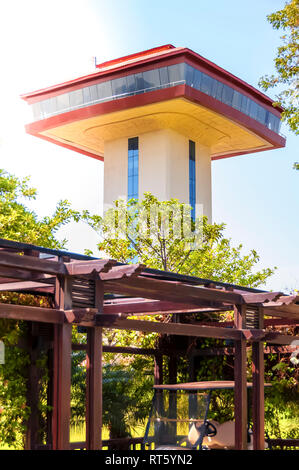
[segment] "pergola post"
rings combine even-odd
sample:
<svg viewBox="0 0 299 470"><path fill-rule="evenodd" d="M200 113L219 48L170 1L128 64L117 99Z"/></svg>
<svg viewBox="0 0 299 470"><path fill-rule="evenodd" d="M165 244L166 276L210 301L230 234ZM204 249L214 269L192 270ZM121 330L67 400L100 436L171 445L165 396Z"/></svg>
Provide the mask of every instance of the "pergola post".
<svg viewBox="0 0 299 470"><path fill-rule="evenodd" d="M163 355L159 353L156 353L154 356L154 383L155 385L159 385L163 384Z"/></svg>
<svg viewBox="0 0 299 470"><path fill-rule="evenodd" d="M263 341L255 341L252 345L252 363L253 385L252 410L253 424L253 450L264 450L265 435L264 434L264 346ZM264 313L263 308L259 308L258 314L259 322L259 328L263 329L263 321Z"/></svg>
<svg viewBox="0 0 299 470"><path fill-rule="evenodd" d="M87 328L87 341L86 364L86 446L87 450L100 450L102 446L102 354L103 350L102 343L102 328L100 327ZM103 313L103 302L104 296L103 283L100 281L95 281L95 288L96 308L98 308L99 313Z"/></svg>
<svg viewBox="0 0 299 470"><path fill-rule="evenodd" d="M72 328L71 324L65 323L54 325L53 383L53 401L52 424L52 446L53 450L66 450L70 449L70 404L71 382L71 338ZM57 276L55 286L55 305L62 310L70 309L72 305L71 296L71 278L62 276Z"/></svg>
<svg viewBox="0 0 299 470"><path fill-rule="evenodd" d="M27 401L27 404L30 408L30 415L27 423L27 427L25 440L25 444L24 446L25 450L34 450L39 443L38 441L39 419L38 398L39 400L39 378L38 369L36 363L37 358L38 360L39 353L37 341L37 338L34 334L34 324L30 321L28 331L29 329L28 338L27 337L30 357L30 363L28 369Z"/></svg>
<svg viewBox="0 0 299 470"><path fill-rule="evenodd" d="M234 373L235 386L234 393L235 426L235 450L247 450L247 428L248 424L247 409L247 381L246 372L247 366L246 343L246 339L235 340L235 350ZM236 305L234 309L234 322L237 329L245 328L246 314L246 304L242 305Z"/></svg>

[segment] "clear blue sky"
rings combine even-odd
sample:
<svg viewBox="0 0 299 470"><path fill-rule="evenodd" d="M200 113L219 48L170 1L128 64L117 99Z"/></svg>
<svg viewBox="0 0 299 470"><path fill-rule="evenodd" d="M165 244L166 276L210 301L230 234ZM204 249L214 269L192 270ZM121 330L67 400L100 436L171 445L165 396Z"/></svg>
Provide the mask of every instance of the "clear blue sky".
<svg viewBox="0 0 299 470"><path fill-rule="evenodd" d="M38 189L39 199L30 206L40 215L46 215L53 211L58 199L69 199L77 209L102 210L102 177L103 163L58 147L25 134L24 125L29 119L27 105L19 99L19 94L92 72L92 56L96 56L99 62L168 43L192 49L256 87L261 76L272 73L276 47L280 44L280 33L273 30L265 15L283 7L285 2L281 0L253 0L244 3L239 0L187 1L97 0L37 0L17 1L11 0L0 4L1 72L0 167L19 176L32 175L32 184ZM245 252L255 248L261 257L260 267L278 267L277 274L266 284L269 289L293 289L299 286L298 222L299 174L292 169L293 162L299 160L298 139L283 126L282 131L287 137L287 148L213 162L213 221L227 223L226 235L232 238L234 244L243 243ZM59 235L69 238L68 249L82 253L85 247L94 248L97 239L87 227L80 225L63 229ZM275 91L267 93L274 98Z"/></svg>

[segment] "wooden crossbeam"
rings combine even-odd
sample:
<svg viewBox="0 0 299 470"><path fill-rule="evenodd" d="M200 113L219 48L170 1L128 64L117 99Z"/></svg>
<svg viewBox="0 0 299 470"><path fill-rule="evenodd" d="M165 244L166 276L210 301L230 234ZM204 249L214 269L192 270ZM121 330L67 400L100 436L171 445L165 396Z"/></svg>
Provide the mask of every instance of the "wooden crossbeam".
<svg viewBox="0 0 299 470"><path fill-rule="evenodd" d="M165 334L179 335L197 337L207 337L223 339L234 339L238 340L243 337L242 332L232 329L227 329L219 327L213 327L192 325L180 323L164 323L139 320L134 320L123 318L117 315L110 315L98 314L95 318L96 325L107 328L120 329L124 329L147 332L153 332Z"/></svg>
<svg viewBox="0 0 299 470"><path fill-rule="evenodd" d="M182 303L188 299L188 302L194 303L196 305L200 305L203 300L212 301L225 302L229 304L244 303L242 295L227 291L221 290L198 287L177 282L162 281L139 276L140 277L129 279L122 279L118 281L105 281L105 292L109 292L144 297L152 299L164 300Z"/></svg>
<svg viewBox="0 0 299 470"><path fill-rule="evenodd" d="M109 303L104 304L104 314L111 314L123 313L132 314L140 314L155 315L171 313L182 313L211 312L229 310L229 307L218 303L218 305L202 301L201 305L200 307L188 302L183 304L176 302L153 300L143 301L141 298L137 301L133 301L120 302L116 301L108 304Z"/></svg>
<svg viewBox="0 0 299 470"><path fill-rule="evenodd" d="M286 335L276 332L266 332L265 337L264 335L263 341L264 341L270 344L289 345L298 345L299 343L299 336L296 336Z"/></svg>
<svg viewBox="0 0 299 470"><path fill-rule="evenodd" d="M64 312L56 309L44 308L32 306L28 306L9 304L0 303L0 318L6 318L10 319L32 321L43 322L47 323L60 324L64 323L65 317Z"/></svg>
<svg viewBox="0 0 299 470"><path fill-rule="evenodd" d="M8 282L0 284L0 292L9 291L13 292L14 291L32 291L37 293L38 294L39 292L46 293L53 293L54 289L54 285L52 284L48 284L39 282L27 281L20 281L18 282Z"/></svg>
<svg viewBox="0 0 299 470"><path fill-rule="evenodd" d="M267 304L263 304L264 311L265 315L270 316L276 317L285 318L292 320L299 320L299 305L295 304L291 304L286 306L285 305L279 306L267 306Z"/></svg>
<svg viewBox="0 0 299 470"><path fill-rule="evenodd" d="M49 274L68 274L64 263L59 261L48 260L26 255L21 256L16 254L8 253L0 253L0 267L14 269L18 269L35 272Z"/></svg>

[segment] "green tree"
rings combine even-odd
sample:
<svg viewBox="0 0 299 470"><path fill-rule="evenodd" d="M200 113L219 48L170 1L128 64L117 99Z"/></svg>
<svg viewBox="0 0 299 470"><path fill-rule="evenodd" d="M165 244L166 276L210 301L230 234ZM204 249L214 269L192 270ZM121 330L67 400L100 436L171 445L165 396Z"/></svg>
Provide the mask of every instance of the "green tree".
<svg viewBox="0 0 299 470"><path fill-rule="evenodd" d="M283 31L282 40L282 44L278 47L276 56L274 62L276 73L269 76L267 75L261 78L259 84L264 90L277 87L281 90L276 97L276 105L281 105L284 109L281 117L286 121L290 129L298 135L299 133L299 110L298 106L299 98L299 80L298 76L299 70L299 0L291 0L286 2L284 8L268 15L267 18L274 29Z"/></svg>
<svg viewBox="0 0 299 470"><path fill-rule="evenodd" d="M234 247L230 239L224 237L225 224L210 224L205 216L198 218L196 222L190 221L189 215L185 205L174 199L167 201L160 201L150 193L145 193L143 201L130 200L127 205L122 199L115 202L115 206L107 211L104 217L94 216L85 211L84 218L99 234L101 240L98 245L98 249L107 256L124 263L137 261L149 267L184 274L192 275L212 280L233 283L244 286L257 287L263 284L273 273L275 269L254 270L260 259L256 251L252 250L247 254L242 254L242 244Z"/></svg>
<svg viewBox="0 0 299 470"><path fill-rule="evenodd" d="M29 186L29 177L21 179L0 169L0 238L21 242L35 244L39 246L50 248L60 249L65 247L67 240L63 240L59 241L56 237L57 231L64 225L73 220L79 221L81 215L76 211L72 210L69 202L65 200L58 202L52 217L47 216L39 219L35 212L26 207L26 201L31 201L36 199L37 195L37 190Z"/></svg>
<svg viewBox="0 0 299 470"><path fill-rule="evenodd" d="M45 247L59 249L65 246L66 240L59 241L56 237L59 228L71 221L80 219L79 213L72 210L68 201L60 201L57 205L52 216L39 218L35 212L26 207L26 201L34 200L37 196L37 191L29 185L29 178L21 179L0 169L0 238L21 242L34 244ZM26 404L27 376L29 357L26 351L18 346L21 338L25 336L27 331L26 322L0 319L0 338L6 346L6 361L4 365L0 365L0 445L7 445L19 448L23 447L23 439L26 429L26 424L30 411ZM36 297L28 295L4 292L0 294L0 302L29 304L41 306L47 305L47 301L41 297Z"/></svg>

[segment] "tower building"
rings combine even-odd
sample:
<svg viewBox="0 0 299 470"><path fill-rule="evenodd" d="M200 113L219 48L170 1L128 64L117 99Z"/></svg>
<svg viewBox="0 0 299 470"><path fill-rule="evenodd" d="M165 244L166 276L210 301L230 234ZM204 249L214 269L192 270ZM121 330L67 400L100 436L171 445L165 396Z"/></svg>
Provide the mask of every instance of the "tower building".
<svg viewBox="0 0 299 470"><path fill-rule="evenodd" d="M283 147L286 139L280 134L281 107L274 107L271 99L247 83L187 48L165 45L97 65L94 73L44 89L21 95L33 109L34 121L25 127L28 133L96 159L104 161L104 204L108 205L120 197L141 198L144 192L149 191L162 200L177 198L182 202L191 204L194 216L195 204L202 204L204 213L211 220L212 215L211 196L211 161L241 155Z"/></svg>

